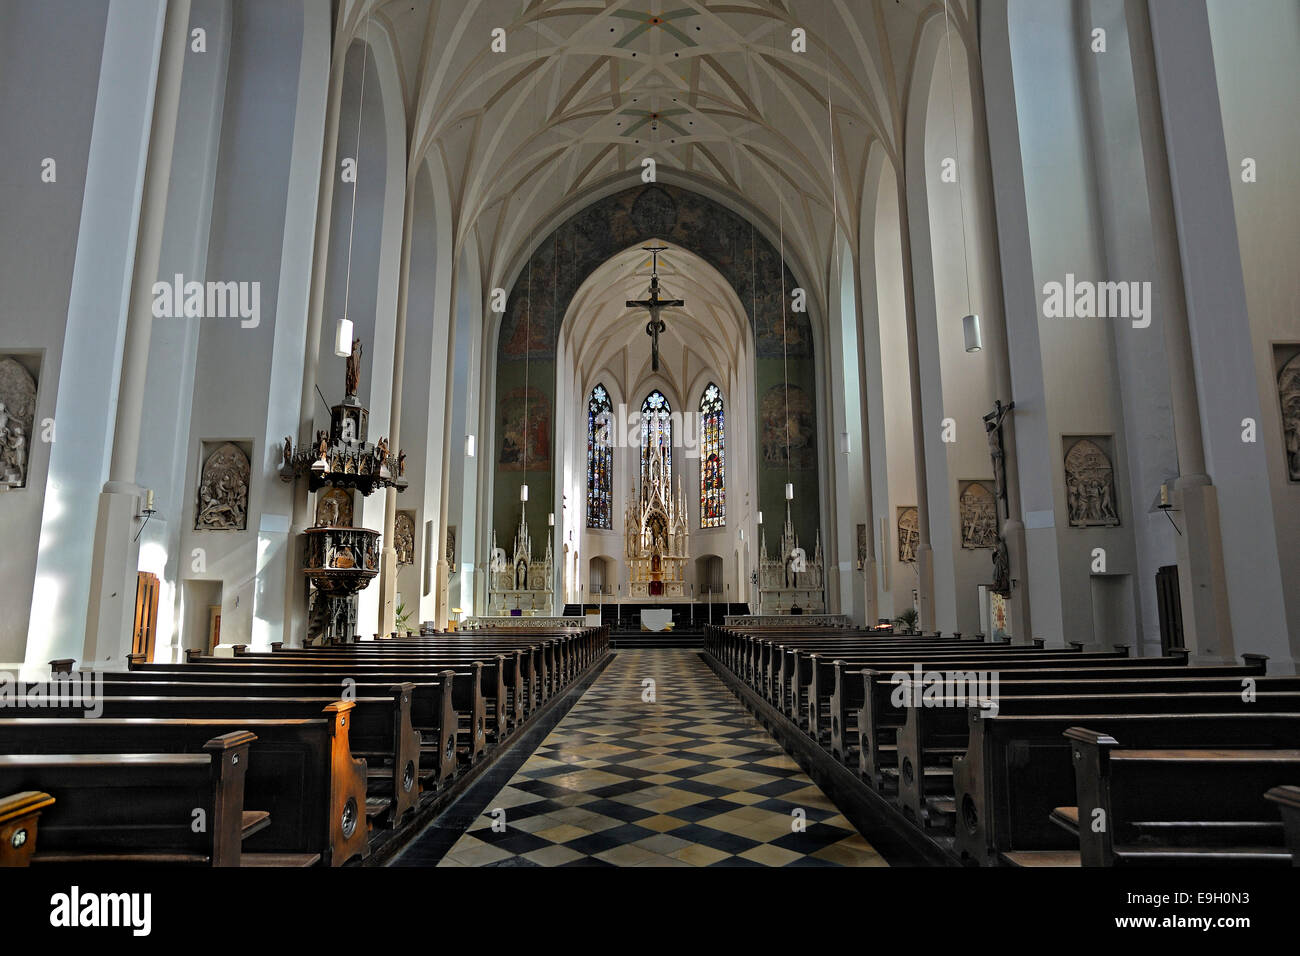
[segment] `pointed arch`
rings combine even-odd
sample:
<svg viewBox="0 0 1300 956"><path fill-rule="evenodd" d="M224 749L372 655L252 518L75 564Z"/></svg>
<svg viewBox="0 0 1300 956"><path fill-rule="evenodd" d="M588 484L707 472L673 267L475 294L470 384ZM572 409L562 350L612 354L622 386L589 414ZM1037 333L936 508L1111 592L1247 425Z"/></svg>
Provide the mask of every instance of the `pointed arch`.
<svg viewBox="0 0 1300 956"><path fill-rule="evenodd" d="M710 382L702 393L699 406L700 422L700 527L705 529L723 527L726 522L725 445L725 402L721 391L715 383Z"/></svg>

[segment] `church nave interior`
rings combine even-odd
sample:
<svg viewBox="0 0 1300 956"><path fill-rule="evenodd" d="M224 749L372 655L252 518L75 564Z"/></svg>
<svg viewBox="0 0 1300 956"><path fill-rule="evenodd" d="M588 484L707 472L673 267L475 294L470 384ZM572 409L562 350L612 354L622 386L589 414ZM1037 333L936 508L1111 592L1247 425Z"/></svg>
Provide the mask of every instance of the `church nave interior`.
<svg viewBox="0 0 1300 956"><path fill-rule="evenodd" d="M907 873L923 868L964 913L1011 893L1089 900L1088 929L1121 915L1167 917L1147 896L1119 893L1149 874L1223 872L1278 892L1300 857L1300 504L1300 5L1283 0L0 0L0 595L0 867L23 870L17 883L56 929L111 918L84 876L143 866L160 931L185 910L174 870L238 870L250 894L359 867L366 904L412 892L408 870L477 868L861 868L884 909L928 890ZM1177 918L1241 917L1247 903L1218 898Z"/></svg>

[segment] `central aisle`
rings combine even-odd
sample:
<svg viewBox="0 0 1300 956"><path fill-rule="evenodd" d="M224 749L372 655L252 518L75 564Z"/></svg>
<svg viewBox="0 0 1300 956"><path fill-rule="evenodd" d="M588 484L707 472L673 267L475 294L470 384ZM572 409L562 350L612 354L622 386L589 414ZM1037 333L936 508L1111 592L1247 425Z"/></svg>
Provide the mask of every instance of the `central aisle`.
<svg viewBox="0 0 1300 956"><path fill-rule="evenodd" d="M655 649L620 651L611 663L439 863L444 866L521 865L717 866L736 865L885 866L885 861L749 714L694 651ZM493 809L504 809L505 832L493 832ZM796 809L803 810L807 830L795 832Z"/></svg>

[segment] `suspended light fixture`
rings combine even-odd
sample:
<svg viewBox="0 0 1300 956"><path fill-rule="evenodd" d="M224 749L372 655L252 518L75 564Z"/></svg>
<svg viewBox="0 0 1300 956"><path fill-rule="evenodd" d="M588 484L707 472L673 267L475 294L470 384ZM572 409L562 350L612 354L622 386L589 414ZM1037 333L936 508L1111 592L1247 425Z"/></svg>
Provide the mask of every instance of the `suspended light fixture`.
<svg viewBox="0 0 1300 956"><path fill-rule="evenodd" d="M522 484L520 490L520 498L521 502L527 502L529 499L529 486L526 484Z"/></svg>
<svg viewBox="0 0 1300 956"><path fill-rule="evenodd" d="M337 325L334 352L337 357L346 357L350 356L352 349L354 324L349 318L339 318Z"/></svg>
<svg viewBox="0 0 1300 956"><path fill-rule="evenodd" d="M476 442L475 435L469 433L465 438L465 454L467 458L474 458L476 455Z"/></svg>
<svg viewBox="0 0 1300 956"><path fill-rule="evenodd" d="M958 170L957 177L959 208L961 217L963 263L967 296L968 309L973 299L969 265L963 182L960 174L961 152L957 121L955 87L952 68L951 25L948 0L944 0L945 26L945 41L947 49L947 69L949 78L951 109L953 126L954 148ZM978 313L971 312L963 317L962 322L965 352L974 353L982 351L982 340Z"/></svg>
<svg viewBox="0 0 1300 956"><path fill-rule="evenodd" d="M354 170L348 238L343 313L337 324L334 350L336 357L347 357L352 354L354 324L349 317L350 289L357 197L360 174L360 162L362 123L364 112L369 46L370 14L368 11L365 26L366 28L359 99L354 157Z"/></svg>
<svg viewBox="0 0 1300 956"><path fill-rule="evenodd" d="M787 482L785 485L785 499L790 502L794 496L794 489L792 483Z"/></svg>
<svg viewBox="0 0 1300 956"><path fill-rule="evenodd" d="M839 450L841 454L846 455L851 454L850 436L849 432L845 431L840 433L839 440Z"/></svg>
<svg viewBox="0 0 1300 956"><path fill-rule="evenodd" d="M554 527L555 523L555 517L553 512L548 513L548 527Z"/></svg>

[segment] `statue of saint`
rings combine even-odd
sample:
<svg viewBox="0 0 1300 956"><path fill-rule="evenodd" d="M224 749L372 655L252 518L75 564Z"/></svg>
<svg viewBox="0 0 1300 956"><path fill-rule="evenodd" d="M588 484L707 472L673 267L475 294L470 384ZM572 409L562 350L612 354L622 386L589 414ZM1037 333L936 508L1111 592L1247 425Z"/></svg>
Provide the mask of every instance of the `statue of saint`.
<svg viewBox="0 0 1300 956"><path fill-rule="evenodd" d="M1010 597L1011 587L1010 577L1009 556L1005 539L999 536L992 557L994 571L991 590L1005 597Z"/></svg>
<svg viewBox="0 0 1300 956"><path fill-rule="evenodd" d="M351 399L355 399L359 391L360 364L362 352L362 344L360 339L354 339L352 351L346 362L346 396Z"/></svg>

